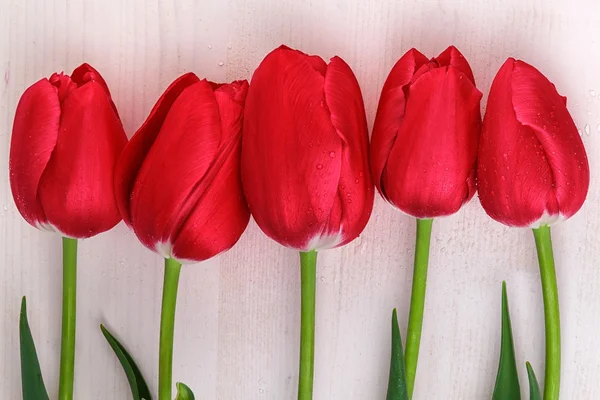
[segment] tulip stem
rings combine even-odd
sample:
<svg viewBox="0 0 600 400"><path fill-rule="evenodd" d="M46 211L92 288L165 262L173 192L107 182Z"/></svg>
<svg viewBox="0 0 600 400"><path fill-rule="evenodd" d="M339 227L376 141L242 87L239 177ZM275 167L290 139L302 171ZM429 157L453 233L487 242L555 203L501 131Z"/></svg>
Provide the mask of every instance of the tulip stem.
<svg viewBox="0 0 600 400"><path fill-rule="evenodd" d="M76 334L76 297L77 275L77 239L62 237L63 253L63 279L62 320L61 349L60 362L59 389L59 400L73 400L74 376L75 348Z"/></svg>
<svg viewBox="0 0 600 400"><path fill-rule="evenodd" d="M159 400L172 400L172 375L173 353L173 343L176 305L179 279L181 270L181 264L171 258L165 260L165 267L160 327L159 360L159 387L158 396Z"/></svg>
<svg viewBox="0 0 600 400"><path fill-rule="evenodd" d="M313 250L309 252L300 252L301 266L301 330L300 353L299 378L298 389L298 400L311 400L313 396L314 356L315 321L316 279L316 270L317 252Z"/></svg>
<svg viewBox="0 0 600 400"><path fill-rule="evenodd" d="M431 233L432 229L433 219L417 219L417 228L413 278L406 346L405 357L405 362L407 385L409 398L412 398L416 373L423 321L425 302L427 276Z"/></svg>
<svg viewBox="0 0 600 400"><path fill-rule="evenodd" d="M540 272L544 307L545 321L546 349L546 358L544 392L544 400L558 400L559 396L561 365L560 322L558 292L550 229L548 226L543 226L533 230L536 243Z"/></svg>

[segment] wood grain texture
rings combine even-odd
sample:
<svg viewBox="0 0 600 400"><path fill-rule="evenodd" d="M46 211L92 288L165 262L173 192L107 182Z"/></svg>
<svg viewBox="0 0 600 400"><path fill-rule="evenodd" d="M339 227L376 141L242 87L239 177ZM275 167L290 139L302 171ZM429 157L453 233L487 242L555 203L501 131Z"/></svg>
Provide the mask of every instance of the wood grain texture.
<svg viewBox="0 0 600 400"><path fill-rule="evenodd" d="M596 262L600 255L600 125L600 3L596 0L387 0L158 0L152 1L0 0L0 242L4 247L0 277L1 318L0 323L0 399L20 399L18 320L20 295L27 294L31 325L49 391L56 397L60 332L60 238L30 228L16 211L8 185L8 152L12 120L18 99L28 85L54 71L70 71L85 60L95 66L107 80L129 135L139 126L162 91L177 76L189 70L215 81L248 78L267 52L282 43L328 58L338 54L352 66L362 87L370 125L373 119L381 87L394 62L412 46L432 57L454 43L471 62L479 88L486 94L496 71L507 56L519 57L539 67L569 99L569 105L587 147L593 174L588 202L575 218L553 229L560 288L563 335L563 399L599 399L600 270ZM499 349L501 280L507 280L523 393L526 389L525 360L529 360L543 379L543 320L541 295L532 235L526 230L508 229L488 218L475 199L457 215L434 222L426 313L415 399L485 399L492 393ZM189 384L201 400L285 400L295 398L299 331L299 275L297 254L270 242L252 222L237 247L209 262L184 268L177 312L174 377ZM402 331L406 330L415 223L377 198L373 216L363 235L347 247L320 253L318 271L315 400L369 400L385 398L389 360L391 308L398 307ZM152 387L157 385L157 357L162 265L160 258L143 247L121 223L115 230L80 243L76 399L129 399L126 379L97 327L102 322L114 331L138 360Z"/></svg>

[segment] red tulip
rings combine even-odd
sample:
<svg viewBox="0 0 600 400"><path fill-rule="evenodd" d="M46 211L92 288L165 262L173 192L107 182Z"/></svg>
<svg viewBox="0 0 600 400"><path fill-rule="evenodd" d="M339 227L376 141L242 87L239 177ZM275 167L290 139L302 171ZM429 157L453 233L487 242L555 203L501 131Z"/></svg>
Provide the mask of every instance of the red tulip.
<svg viewBox="0 0 600 400"><path fill-rule="evenodd" d="M117 201L124 220L134 231L143 244L166 258L195 261L205 260L233 246L246 228L249 218L249 212L243 196L239 173L241 135L243 110L248 87L247 81L237 81L230 84L217 84L200 79L191 72L175 80L160 98L148 117L126 147L118 163L115 175Z"/></svg>
<svg viewBox="0 0 600 400"><path fill-rule="evenodd" d="M109 230L121 220L116 203L113 188L113 172L118 156L128 141L106 84L100 74L89 65L84 64L73 71L71 76L55 73L48 79L42 79L27 89L19 101L14 122L10 152L10 182L17 209L30 224L41 229L55 231L72 238L85 238Z"/></svg>
<svg viewBox="0 0 600 400"><path fill-rule="evenodd" d="M258 225L267 235L283 245L305 251L340 246L356 238L364 228L372 210L374 192L368 170L368 135L364 107L359 85L349 66L339 57L332 58L329 65L318 56L310 56L283 46L268 54L253 75L245 112L242 154L242 178L245 194L252 213Z"/></svg>
<svg viewBox="0 0 600 400"><path fill-rule="evenodd" d="M545 76L529 64L509 58L501 68L494 80L490 91L479 150L478 174L479 178L479 196L483 207L492 218L509 226L537 226L568 218L577 212L585 200L589 185L589 166L584 146L566 106L566 98L560 96L555 87Z"/></svg>
<svg viewBox="0 0 600 400"><path fill-rule="evenodd" d="M455 213L474 195L477 148L481 122L480 105L481 93L477 90L472 72L465 58L456 48L450 47L436 58L429 60L415 49L409 50L394 66L384 85L375 120L371 146L371 164L375 184L383 197L402 211L417 218L431 218Z"/></svg>

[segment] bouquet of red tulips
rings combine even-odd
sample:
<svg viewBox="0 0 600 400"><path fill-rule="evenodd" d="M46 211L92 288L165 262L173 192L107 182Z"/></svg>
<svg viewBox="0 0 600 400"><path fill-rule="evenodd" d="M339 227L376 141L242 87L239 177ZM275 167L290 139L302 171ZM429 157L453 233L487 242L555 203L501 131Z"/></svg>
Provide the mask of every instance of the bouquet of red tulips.
<svg viewBox="0 0 600 400"><path fill-rule="evenodd" d="M122 219L145 246L165 259L158 361L158 391L149 388L133 358L111 332L102 325L101 330L124 368L134 399L172 400L173 343L178 283L183 265L207 260L231 248L243 234L251 214L264 234L284 246L299 252L301 279L298 400L312 400L315 358L315 337L317 253L347 244L360 236L372 213L375 188L388 203L416 219L416 239L409 315L406 342L402 343L396 310L392 311L391 357L387 400L407 400L413 398L425 308L429 250L434 219L456 213L477 194L488 216L508 226L532 228L538 253L546 326L546 363L542 390L531 365L527 364L531 399L557 400L559 396L561 359L558 290L549 227L574 215L585 202L590 178L585 148L566 106L566 100L543 74L529 64L509 58L499 70L490 90L485 116L481 119L481 93L477 88L473 72L464 56L452 46L431 60L413 48L396 62L383 87L369 146L367 119L359 84L350 67L337 55L328 61L282 46L269 53L255 71L250 85L245 81L217 84L188 73L175 80L157 102L144 123L128 141L105 80L91 65L83 64L69 76L61 73L39 81L24 91L16 111L10 153L10 183L17 208L27 222L36 228L60 234L63 244L63 314L58 399L73 400L77 283L77 241L110 230ZM494 400L521 399L505 284L502 291L502 338ZM23 299L20 326L23 399L49 400L40 369ZM177 400L193 400L192 385L176 384Z"/></svg>

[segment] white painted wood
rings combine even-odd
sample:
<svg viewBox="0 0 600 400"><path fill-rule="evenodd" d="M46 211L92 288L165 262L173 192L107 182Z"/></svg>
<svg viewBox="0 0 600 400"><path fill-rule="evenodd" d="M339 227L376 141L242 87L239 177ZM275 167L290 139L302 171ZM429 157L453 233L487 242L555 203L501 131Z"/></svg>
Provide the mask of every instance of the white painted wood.
<svg viewBox="0 0 600 400"><path fill-rule="evenodd" d="M217 81L248 78L266 53L282 43L328 58L338 53L352 66L362 87L371 124L382 85L394 61L413 45L431 57L454 43L471 62L479 87L487 94L493 75L508 55L536 64L569 98L569 106L582 133L591 162L592 180L588 202L575 218L553 229L560 288L563 335L563 399L599 399L600 366L600 271L596 262L600 254L600 96L600 3L596 0L301 0L160 1L0 0L0 241L3 245L0 273L2 312L0 327L0 399L20 399L20 381L17 325L20 295L28 295L30 318L49 392L56 398L60 329L60 238L30 228L17 213L8 188L7 158L12 120L18 98L28 85L56 70L70 71L84 60L98 68L108 82L128 133L133 134L168 83L187 70ZM500 282L507 279L523 393L527 390L524 362L530 360L543 380L543 320L541 296L532 235L526 230L508 229L488 218L475 200L457 215L434 222L425 324L415 399L489 399L498 365ZM296 391L299 315L298 255L271 242L252 223L238 245L228 253L203 264L184 267L177 314L174 376L191 385L200 399L237 400L293 399ZM341 249L324 252L319 256L315 400L384 399L387 385L391 309L398 306L403 333L406 327L415 224L378 198L373 217L361 238ZM162 267L159 257L142 247L121 223L114 231L80 243L76 399L130 399L124 375L97 328L103 321L126 343L155 388Z"/></svg>

